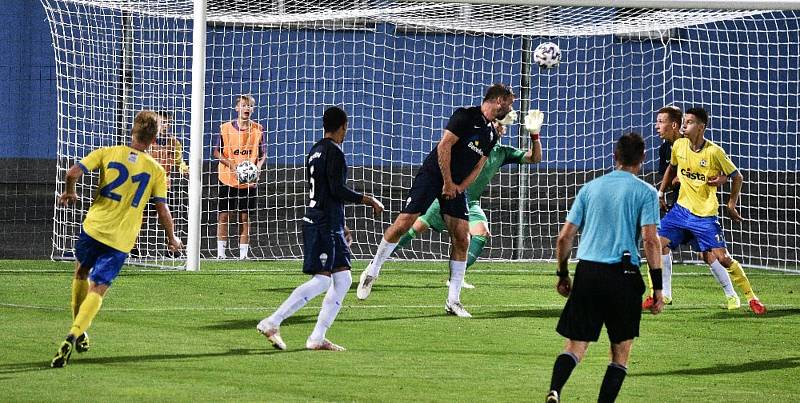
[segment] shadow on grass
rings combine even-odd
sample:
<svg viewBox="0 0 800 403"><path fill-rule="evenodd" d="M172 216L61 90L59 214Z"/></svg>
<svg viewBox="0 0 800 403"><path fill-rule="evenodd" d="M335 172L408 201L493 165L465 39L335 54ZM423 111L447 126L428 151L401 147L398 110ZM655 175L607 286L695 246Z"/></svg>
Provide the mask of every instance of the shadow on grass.
<svg viewBox="0 0 800 403"><path fill-rule="evenodd" d="M476 312L472 320L491 319L520 318L559 318L562 310L561 308L545 308L543 309L509 310L489 312Z"/></svg>
<svg viewBox="0 0 800 403"><path fill-rule="evenodd" d="M773 360L767 360L755 361L738 364L718 364L710 367L698 368L689 368L667 371L662 370L658 371L628 374L631 376L643 376L684 375L712 375L757 372L769 370L779 370L800 367L800 357L788 357L783 359Z"/></svg>
<svg viewBox="0 0 800 403"><path fill-rule="evenodd" d="M260 318L260 317L252 319L228 320L209 325L199 326L200 329L223 330L234 330L251 329L255 330ZM442 317L446 316L443 311L440 313L421 315L392 316L387 317L367 318L344 318L340 317L336 319L336 323L361 322L381 322L388 321L407 320ZM285 320L281 326L297 324L315 324L317 321L317 313L308 315L295 315Z"/></svg>
<svg viewBox="0 0 800 403"><path fill-rule="evenodd" d="M90 357L78 356L74 354L67 367L75 365L98 364L113 364L133 362L154 361L189 360L199 358L208 358L234 356L263 355L267 355L279 353L293 353L305 351L305 349L282 351L275 350L271 348L259 349L243 349L233 349L223 352L208 353L164 354L136 355L122 356ZM0 365L0 374L7 373L20 373L50 369L50 360L33 362L4 364Z"/></svg>
<svg viewBox="0 0 800 403"><path fill-rule="evenodd" d="M800 308L776 308L772 309L767 305L767 312L763 315L757 316L749 312L749 307L748 309L747 315L753 319L770 318L775 318L789 316L800 315ZM740 320L743 318L738 315L731 315L731 313L723 311L724 312L718 312L710 316L715 319L735 319Z"/></svg>

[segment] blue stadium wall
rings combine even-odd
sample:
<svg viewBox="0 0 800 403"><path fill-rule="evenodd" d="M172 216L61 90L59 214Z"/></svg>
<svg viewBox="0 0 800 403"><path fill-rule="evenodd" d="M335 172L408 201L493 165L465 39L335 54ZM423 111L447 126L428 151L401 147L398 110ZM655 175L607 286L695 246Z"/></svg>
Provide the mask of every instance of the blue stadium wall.
<svg viewBox="0 0 800 403"><path fill-rule="evenodd" d="M384 25L373 31L276 31L260 34L258 41L273 40L276 45L255 50L249 62L230 68L224 64L247 34L232 35L209 29L213 42L227 44L212 50L208 76L206 144L210 144L219 122L233 117L230 103L233 95L244 91L260 94L256 117L268 129L270 163L293 165L322 130L319 117L324 106L335 104L356 105L350 113L364 121L353 122L349 150L354 166L380 155L379 161L418 164L439 135L447 117L454 106L476 104L485 85L500 80L518 87L520 71L519 52L503 51L487 55L486 49L520 49L518 38L470 36L460 41L481 43L471 54L450 54L451 50L421 48L423 42L412 36L406 38ZM563 144L547 144L545 160L554 168L573 169L609 166L613 139L625 130L641 131L653 147L659 143L652 126L652 110L663 104L698 97L678 89L685 88L703 96L704 104L727 105L724 113L743 118L712 122L712 138L737 146L730 154L749 156L736 162L742 169L797 170L796 152L797 114L798 75L797 57L778 58L776 69L796 76L780 78L784 84L768 88L763 79L771 72L746 69L747 60L720 58L713 67L693 68L691 58L726 53L724 46L701 41L696 48L681 52L687 71L671 71L674 77L712 77L720 74L725 88L711 88L710 80L673 79L673 88L662 88L659 79L634 79L644 67L631 48L657 58L663 50L645 42L623 41L609 37L571 39L560 42L563 49L592 49L573 58L582 58L583 67L597 62L597 74L562 74L543 77L544 88L534 90L534 99L561 99L533 104L543 109L569 112L548 117L548 131L578 134L574 137L561 137ZM0 159L18 158L55 159L57 113L55 68L48 23L42 6L35 0L5 0L0 15L0 117L4 123L0 129ZM246 87L240 83L250 69L266 69L259 73L270 78L269 83ZM609 104L623 105L606 119L595 119L592 110ZM789 53L794 49L771 49L754 43L752 54ZM610 76L601 72L609 59L625 67ZM114 130L75 120L83 131L109 132ZM796 27L781 41L800 43L800 29ZM153 92L134 83L134 97ZM443 68L455 62L470 63L455 70ZM584 92L594 90L612 98L592 97ZM363 46L373 47L366 58L360 51ZM476 77L475 71L491 71L486 77ZM735 32L723 32L725 44ZM678 33L691 40L692 30ZM284 116L305 116L299 120L286 120ZM174 105L153 105L157 108L173 109ZM444 35L430 35L444 44ZM329 68L333 56L339 68ZM570 63L558 67L569 73ZM188 114L176 118L188 123ZM746 94L772 94L757 98ZM290 67L305 63L305 69ZM575 152L574 156L554 153Z"/></svg>

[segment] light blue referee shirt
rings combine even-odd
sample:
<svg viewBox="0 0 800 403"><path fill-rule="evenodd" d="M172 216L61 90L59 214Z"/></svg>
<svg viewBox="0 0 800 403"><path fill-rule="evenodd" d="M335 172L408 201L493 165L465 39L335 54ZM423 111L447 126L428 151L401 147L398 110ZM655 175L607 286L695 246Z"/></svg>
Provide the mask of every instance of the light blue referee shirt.
<svg viewBox="0 0 800 403"><path fill-rule="evenodd" d="M631 262L637 265L640 261L639 246L642 225L658 224L660 219L657 192L655 188L627 171L616 170L603 176L586 183L578 193L566 219L581 229L581 235L577 255L577 259L603 263L619 263L624 250L631 251Z"/></svg>

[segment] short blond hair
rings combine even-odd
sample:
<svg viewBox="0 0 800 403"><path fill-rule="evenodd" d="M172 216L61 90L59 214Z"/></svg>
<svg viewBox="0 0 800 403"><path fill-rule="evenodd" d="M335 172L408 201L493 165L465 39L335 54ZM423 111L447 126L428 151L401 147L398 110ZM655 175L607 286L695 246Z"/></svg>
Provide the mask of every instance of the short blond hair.
<svg viewBox="0 0 800 403"><path fill-rule="evenodd" d="M241 94L243 95L238 95L235 99L234 103L234 107L238 106L239 102L242 101L246 101L250 106L254 106L255 104L255 99L252 95L248 94Z"/></svg>
<svg viewBox="0 0 800 403"><path fill-rule="evenodd" d="M161 119L158 113L148 110L141 110L135 117L132 132L133 137L138 141L148 145L152 143L158 134Z"/></svg>

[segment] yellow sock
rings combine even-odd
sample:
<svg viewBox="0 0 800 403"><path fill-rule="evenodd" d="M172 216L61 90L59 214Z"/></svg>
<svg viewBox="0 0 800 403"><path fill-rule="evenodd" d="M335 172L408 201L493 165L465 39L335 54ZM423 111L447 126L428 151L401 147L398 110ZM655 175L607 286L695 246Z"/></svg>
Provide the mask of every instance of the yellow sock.
<svg viewBox="0 0 800 403"><path fill-rule="evenodd" d="M751 285L739 262L733 259L733 262L727 270L733 282L740 290L744 292L745 296L748 301L755 298Z"/></svg>
<svg viewBox="0 0 800 403"><path fill-rule="evenodd" d="M651 276L649 272L649 268L645 268L647 283L648 295L649 297L653 297L653 284ZM645 265L643 265L644 269Z"/></svg>
<svg viewBox="0 0 800 403"><path fill-rule="evenodd" d="M94 292L89 292L80 307L79 312L74 321L70 330L70 335L77 337L86 331L94 318L99 311L102 304L103 297Z"/></svg>
<svg viewBox="0 0 800 403"><path fill-rule="evenodd" d="M72 282L72 288L71 303L73 320L75 319L79 311L81 305L86 297L89 287L89 279L83 280L74 278Z"/></svg>

